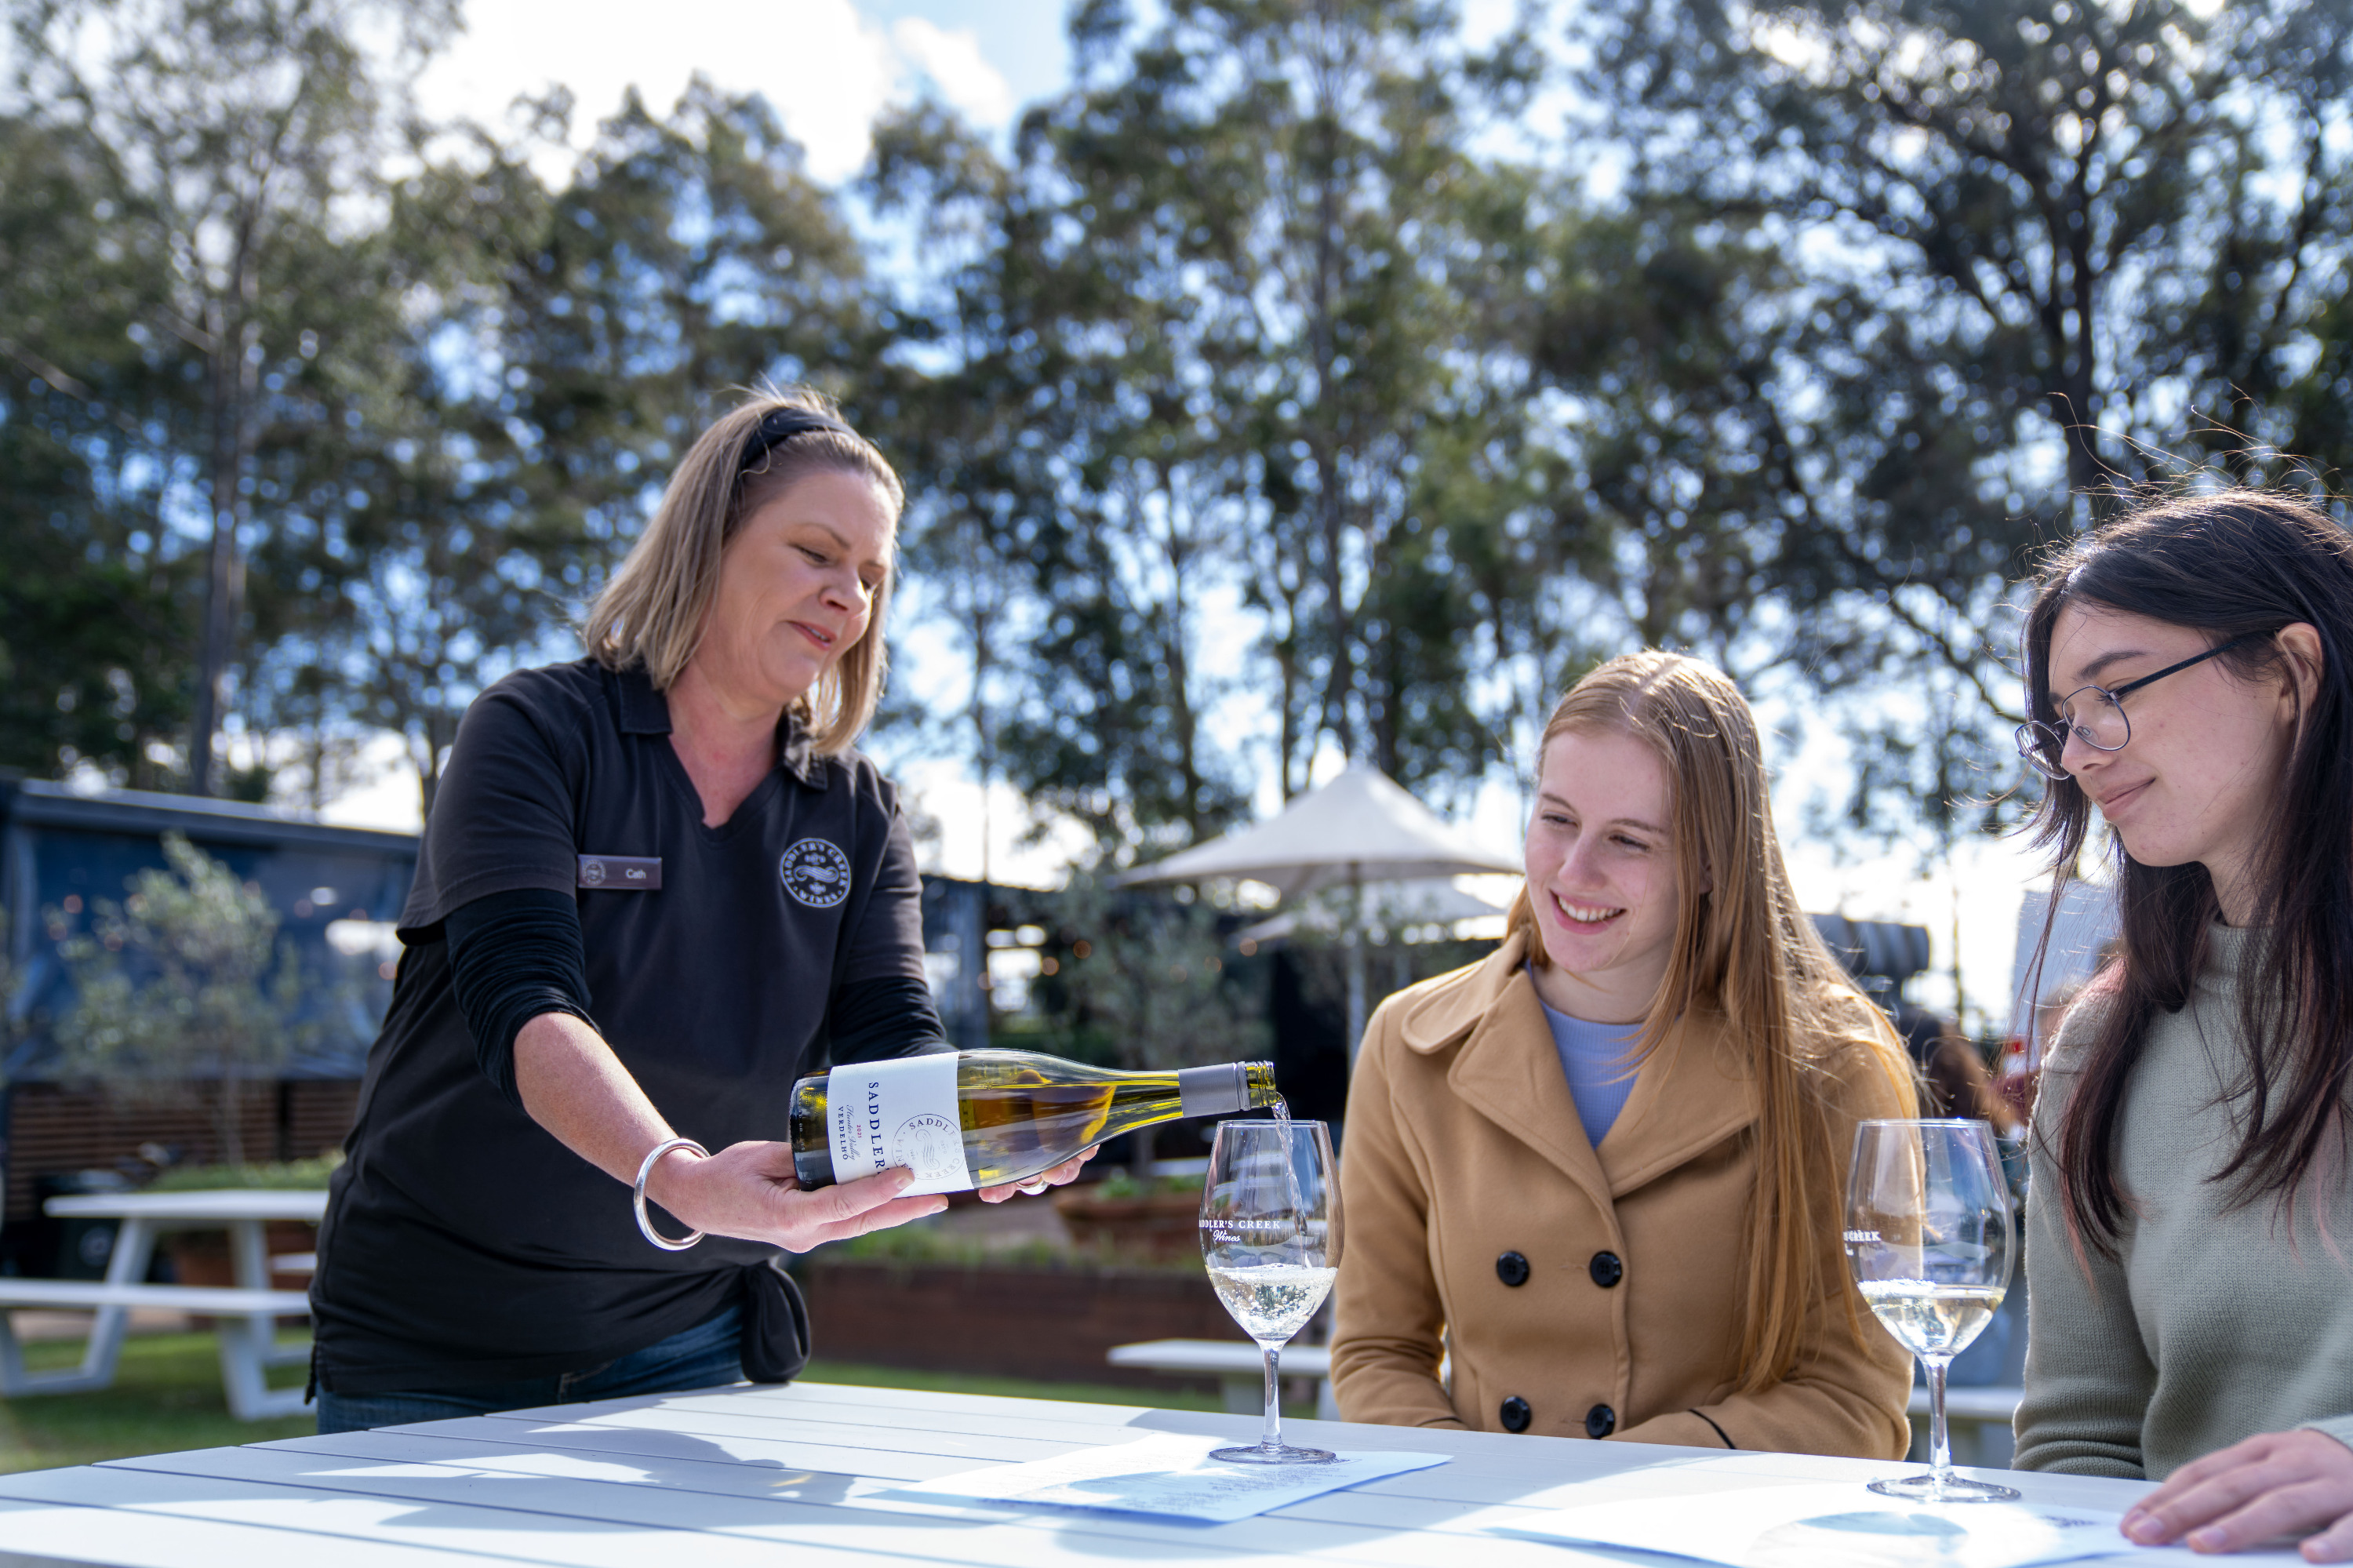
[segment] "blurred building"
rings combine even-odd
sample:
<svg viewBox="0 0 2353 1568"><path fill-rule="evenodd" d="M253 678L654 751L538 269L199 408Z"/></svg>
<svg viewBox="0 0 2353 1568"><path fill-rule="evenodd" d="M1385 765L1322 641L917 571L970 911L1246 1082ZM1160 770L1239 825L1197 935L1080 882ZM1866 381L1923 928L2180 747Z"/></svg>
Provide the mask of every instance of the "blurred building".
<svg viewBox="0 0 2353 1568"><path fill-rule="evenodd" d="M269 898L304 976L316 1043L288 1063L275 1082L252 1085L240 1111L240 1135L251 1158L304 1159L340 1145L354 1114L361 1067L389 996L397 946L393 927L415 872L416 836L302 822L244 803L129 791L86 794L45 782L0 779L0 903L10 979L0 1044L0 1172L5 1172L5 1207L0 1207L0 1267L48 1241L38 1201L86 1170L111 1172L163 1159L212 1160L212 1121L192 1095L185 1104L118 1104L98 1090L57 1080L55 1025L74 1005L74 985L58 946L91 920L97 900L122 900L129 878L165 865L162 835L175 831Z"/></svg>

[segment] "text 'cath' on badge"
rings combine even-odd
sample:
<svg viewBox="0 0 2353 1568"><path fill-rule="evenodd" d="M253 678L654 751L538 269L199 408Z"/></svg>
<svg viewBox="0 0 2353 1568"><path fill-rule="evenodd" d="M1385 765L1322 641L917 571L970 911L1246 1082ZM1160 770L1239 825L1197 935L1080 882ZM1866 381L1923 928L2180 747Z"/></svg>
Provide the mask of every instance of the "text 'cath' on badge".
<svg viewBox="0 0 2353 1568"><path fill-rule="evenodd" d="M577 857L577 887L608 891L654 891L661 888L661 858L582 854Z"/></svg>

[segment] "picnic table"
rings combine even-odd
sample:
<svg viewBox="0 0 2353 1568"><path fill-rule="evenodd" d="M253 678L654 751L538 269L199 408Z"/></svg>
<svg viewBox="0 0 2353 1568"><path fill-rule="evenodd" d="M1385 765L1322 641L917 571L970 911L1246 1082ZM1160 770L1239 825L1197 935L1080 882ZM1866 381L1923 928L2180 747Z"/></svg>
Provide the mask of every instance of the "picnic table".
<svg viewBox="0 0 2353 1568"><path fill-rule="evenodd" d="M1478 1561L1482 1568L1621 1568L1629 1559L1491 1531L1574 1503L1634 1499L1682 1499L1736 1488L1831 1482L1859 1483L1906 1467L1849 1459L1287 1420L1286 1436L1340 1449L1443 1451L1451 1461L1228 1524L1166 1522L1113 1512L894 1496L902 1484L1166 1432L1254 1439L1256 1421L1227 1414L818 1384L741 1386L118 1460L89 1467L0 1476L0 1567L235 1565L238 1568L448 1568L466 1561L629 1568L650 1563L822 1568L895 1563L1054 1568L1146 1560L1219 1565L1275 1560L1398 1565ZM2041 1504L2120 1511L2149 1489L2144 1483L1980 1471L2000 1477ZM2182 1550L2130 1549L2146 1568L2211 1563ZM2299 1563L2291 1552L2234 1557L2232 1563Z"/></svg>
<svg viewBox="0 0 2353 1568"><path fill-rule="evenodd" d="M320 1223L329 1196L324 1190L231 1190L96 1194L51 1198L44 1207L52 1217L117 1218L121 1223L104 1281L0 1277L0 1395L58 1393L103 1389L112 1382L132 1309L157 1308L213 1317L218 1337L225 1389L232 1414L246 1421L301 1412L302 1389L271 1390L265 1369L305 1361L307 1348L280 1349L274 1342L276 1319L308 1310L303 1293L272 1289L265 1226L272 1220ZM67 1372L27 1373L7 1315L10 1307L91 1310L96 1314L79 1367ZM234 1283L229 1287L148 1284L145 1279L156 1238L168 1231L227 1230L230 1241Z"/></svg>

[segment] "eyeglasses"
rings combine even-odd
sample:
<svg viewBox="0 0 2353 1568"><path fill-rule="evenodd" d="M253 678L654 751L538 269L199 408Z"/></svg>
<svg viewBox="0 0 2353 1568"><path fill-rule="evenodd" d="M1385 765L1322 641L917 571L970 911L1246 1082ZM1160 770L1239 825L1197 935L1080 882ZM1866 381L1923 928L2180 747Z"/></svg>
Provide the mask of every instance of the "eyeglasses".
<svg viewBox="0 0 2353 1568"><path fill-rule="evenodd" d="M2190 668L2266 634L2250 632L2229 640L2199 654L2111 690L2092 684L2076 689L2059 704L2061 723L2055 726L2032 719L2018 726L2014 733L2018 752L2028 764L2047 778L2063 781L2072 776L2060 762L2070 733L2094 749L2112 753L2125 748L2131 737L2130 724L2120 699L2168 676Z"/></svg>

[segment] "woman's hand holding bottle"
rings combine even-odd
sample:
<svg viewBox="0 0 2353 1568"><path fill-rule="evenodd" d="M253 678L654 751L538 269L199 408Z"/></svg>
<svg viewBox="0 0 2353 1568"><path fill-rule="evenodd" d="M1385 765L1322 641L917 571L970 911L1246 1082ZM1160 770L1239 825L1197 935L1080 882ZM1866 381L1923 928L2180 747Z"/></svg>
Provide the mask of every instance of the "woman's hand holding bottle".
<svg viewBox="0 0 2353 1568"><path fill-rule="evenodd" d="M862 1180L815 1192L801 1190L795 1179L790 1144L745 1140L702 1157L683 1149L671 1150L656 1166L647 1181L647 1197L692 1230L773 1245L798 1254L828 1242L846 1240L940 1213L946 1207L946 1198L935 1195L901 1196L914 1174L901 1167Z"/></svg>
<svg viewBox="0 0 2353 1568"><path fill-rule="evenodd" d="M856 1181L809 1191L796 1181L790 1144L746 1140L702 1157L681 1148L667 1154L648 1179L647 1196L691 1230L776 1245L796 1254L938 1213L948 1205L944 1194L902 1195L915 1176L902 1166ZM1070 1182L1096 1150L1091 1148L1079 1156L1025 1182L981 1189L979 1196L991 1202Z"/></svg>

